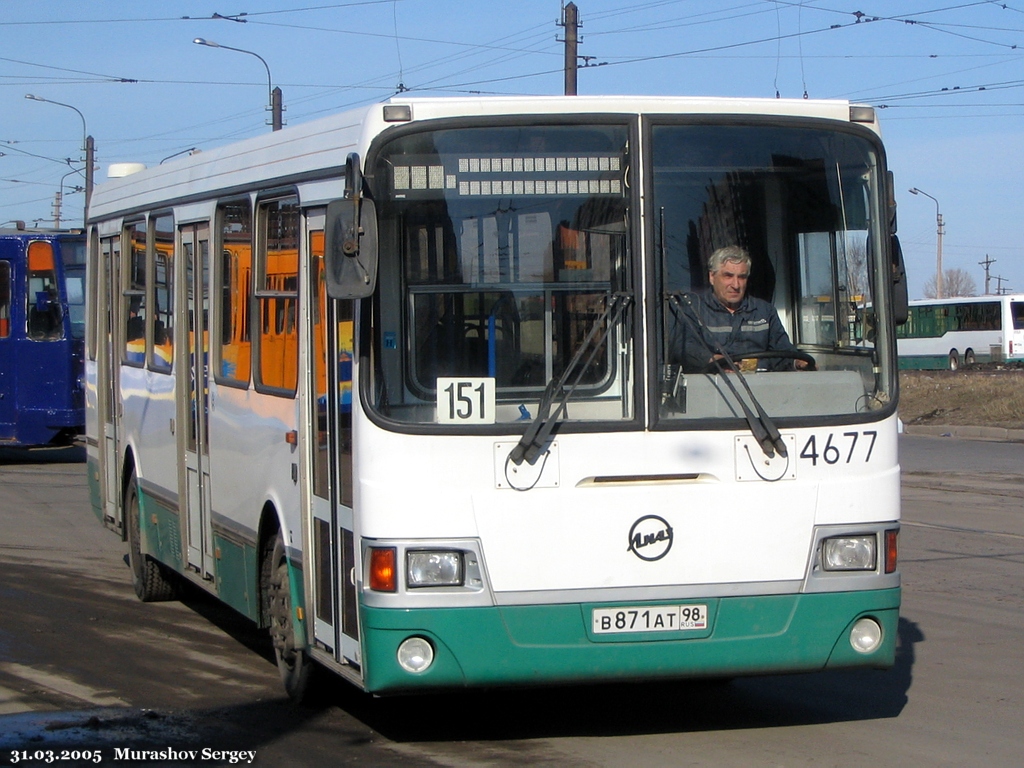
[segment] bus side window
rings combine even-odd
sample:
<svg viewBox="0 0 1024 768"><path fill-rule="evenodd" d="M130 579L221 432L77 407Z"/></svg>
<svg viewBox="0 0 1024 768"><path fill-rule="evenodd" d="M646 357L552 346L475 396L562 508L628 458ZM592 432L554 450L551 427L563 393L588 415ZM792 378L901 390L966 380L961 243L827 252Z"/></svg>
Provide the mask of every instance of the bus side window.
<svg viewBox="0 0 1024 768"><path fill-rule="evenodd" d="M153 311L154 321L151 369L168 372L172 369L173 353L174 283L174 242L175 234L173 214L164 214L151 219L154 273L153 278L154 294Z"/></svg>
<svg viewBox="0 0 1024 768"><path fill-rule="evenodd" d="M28 338L35 340L55 340L63 337L62 320L63 316L57 286L56 268L52 243L41 241L29 242L28 249L27 296L26 307Z"/></svg>
<svg viewBox="0 0 1024 768"><path fill-rule="evenodd" d="M125 238L128 244L128 265L127 284L124 291L122 310L125 321L124 347L122 351L122 360L129 365L142 366L146 360L147 268L146 235L145 222L140 221L125 225Z"/></svg>
<svg viewBox="0 0 1024 768"><path fill-rule="evenodd" d="M254 319L258 334L257 359L255 367L258 385L281 394L294 392L297 384L298 370L298 339L297 316L298 288L298 253L300 218L297 198L291 197L261 203L259 224L261 228L260 246L255 298L259 316Z"/></svg>
<svg viewBox="0 0 1024 768"><path fill-rule="evenodd" d="M222 203L218 206L218 239L214 251L220 255L213 260L214 279L213 306L215 324L213 340L214 370L218 381L236 386L247 387L250 381L251 355L250 316L252 288L252 219L250 201L246 198Z"/></svg>

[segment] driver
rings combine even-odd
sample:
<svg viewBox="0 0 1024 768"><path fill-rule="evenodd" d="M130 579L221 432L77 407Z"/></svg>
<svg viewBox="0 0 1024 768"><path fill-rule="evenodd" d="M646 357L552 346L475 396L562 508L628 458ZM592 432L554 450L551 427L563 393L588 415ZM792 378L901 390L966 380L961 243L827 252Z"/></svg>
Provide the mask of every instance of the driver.
<svg viewBox="0 0 1024 768"><path fill-rule="evenodd" d="M783 326L773 305L746 293L751 264L750 255L740 246L726 246L715 251L708 260L710 288L689 296L689 306L683 309L690 317L679 323L681 334L681 353L684 370L703 371L715 359L722 359L719 348L723 349L734 359L768 351L796 351ZM761 361L759 367L771 370L805 369L809 364L804 360L784 358L770 358ZM700 323L693 322L693 312L699 317ZM698 332L703 335L705 344L696 336Z"/></svg>

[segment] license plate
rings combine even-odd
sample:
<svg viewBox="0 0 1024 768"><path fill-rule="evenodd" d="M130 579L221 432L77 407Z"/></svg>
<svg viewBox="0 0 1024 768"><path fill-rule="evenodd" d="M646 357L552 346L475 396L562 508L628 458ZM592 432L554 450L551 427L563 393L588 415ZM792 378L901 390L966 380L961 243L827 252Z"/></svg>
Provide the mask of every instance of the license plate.
<svg viewBox="0 0 1024 768"><path fill-rule="evenodd" d="M691 605L595 608L592 615L592 625L594 634L703 630L707 628L708 607L702 604Z"/></svg>

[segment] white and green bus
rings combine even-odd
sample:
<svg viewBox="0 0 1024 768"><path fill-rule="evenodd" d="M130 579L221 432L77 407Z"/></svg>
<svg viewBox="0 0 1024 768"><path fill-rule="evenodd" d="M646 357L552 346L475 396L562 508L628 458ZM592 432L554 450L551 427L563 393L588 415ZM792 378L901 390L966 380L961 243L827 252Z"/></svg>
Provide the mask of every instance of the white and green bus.
<svg viewBox="0 0 1024 768"><path fill-rule="evenodd" d="M296 698L323 668L377 694L466 687L731 676L893 664L900 602L896 323L906 304L888 171L873 108L834 101L622 97L396 99L141 170L123 167L95 191L89 214L88 463L92 503L102 522L126 538L135 592L145 601L173 598L181 582L193 582L271 631L285 687ZM772 303L798 351L816 370L691 371L679 366L673 340L691 292L707 289L707 256L723 245L741 245L752 257L749 292Z"/></svg>
<svg viewBox="0 0 1024 768"><path fill-rule="evenodd" d="M910 301L907 322L898 328L897 334L900 368L914 370L957 370L963 365L993 362L1024 362L1024 295L987 296L916 300Z"/></svg>

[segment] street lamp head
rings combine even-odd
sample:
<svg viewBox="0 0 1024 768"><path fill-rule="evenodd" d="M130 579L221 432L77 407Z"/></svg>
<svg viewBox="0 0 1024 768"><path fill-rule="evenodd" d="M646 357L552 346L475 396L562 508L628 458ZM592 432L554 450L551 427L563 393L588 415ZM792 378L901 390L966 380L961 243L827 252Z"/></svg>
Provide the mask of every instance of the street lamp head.
<svg viewBox="0 0 1024 768"><path fill-rule="evenodd" d="M284 109L280 102L280 89L274 89L270 68L265 59L256 52L221 44L201 38L194 38L192 43L208 47L225 49L250 55L260 60L266 70L268 83L269 109L272 113L272 122L273 130L279 130L282 125L281 113Z"/></svg>
<svg viewBox="0 0 1024 768"><path fill-rule="evenodd" d="M920 193L920 192L921 191L916 188L912 188L908 191L912 194L916 195Z"/></svg>
<svg viewBox="0 0 1024 768"><path fill-rule="evenodd" d="M32 94L26 94L25 97L26 99L40 101L46 101L46 100L40 97L36 96Z"/></svg>

